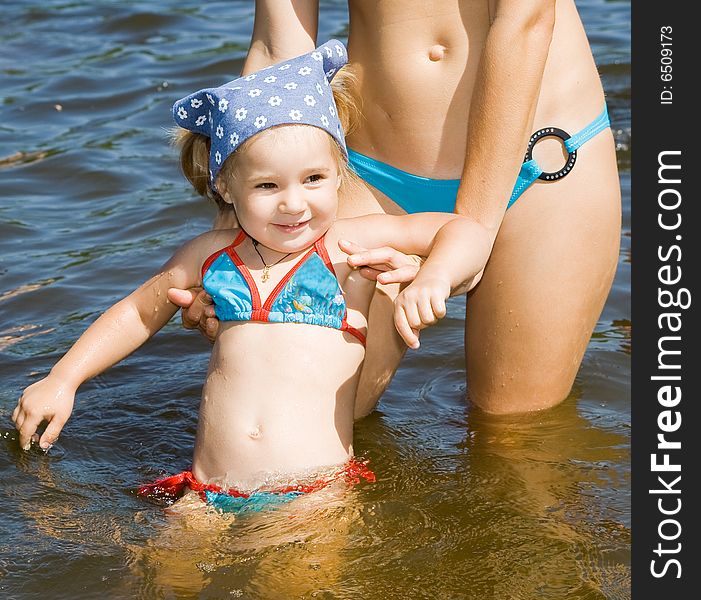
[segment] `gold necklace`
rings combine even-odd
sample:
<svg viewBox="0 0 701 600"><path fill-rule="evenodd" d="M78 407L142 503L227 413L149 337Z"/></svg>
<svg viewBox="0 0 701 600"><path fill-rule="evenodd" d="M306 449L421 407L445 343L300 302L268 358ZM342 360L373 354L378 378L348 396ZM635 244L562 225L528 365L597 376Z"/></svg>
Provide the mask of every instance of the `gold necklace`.
<svg viewBox="0 0 701 600"><path fill-rule="evenodd" d="M269 278L269 272L271 267L277 265L292 254L292 252L288 253L277 261L271 264L267 264L263 258L257 247L259 243L257 240L252 240L253 245L254 249L260 258L264 266L261 278L261 280L264 284Z"/></svg>

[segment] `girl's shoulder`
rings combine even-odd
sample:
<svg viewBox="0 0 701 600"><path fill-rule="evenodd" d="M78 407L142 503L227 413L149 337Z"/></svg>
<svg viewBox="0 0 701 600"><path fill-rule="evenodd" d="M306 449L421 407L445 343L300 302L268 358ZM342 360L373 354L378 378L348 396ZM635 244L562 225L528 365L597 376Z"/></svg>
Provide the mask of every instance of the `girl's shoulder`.
<svg viewBox="0 0 701 600"><path fill-rule="evenodd" d="M189 252L200 255L205 259L210 255L231 245L239 234L241 230L237 228L229 229L216 229L205 232L193 238L185 244Z"/></svg>
<svg viewBox="0 0 701 600"><path fill-rule="evenodd" d="M229 229L218 229L205 232L193 238L183 244L178 250L173 258L182 262L194 273L199 273L203 264L208 258L231 245L239 234L241 229L235 228Z"/></svg>

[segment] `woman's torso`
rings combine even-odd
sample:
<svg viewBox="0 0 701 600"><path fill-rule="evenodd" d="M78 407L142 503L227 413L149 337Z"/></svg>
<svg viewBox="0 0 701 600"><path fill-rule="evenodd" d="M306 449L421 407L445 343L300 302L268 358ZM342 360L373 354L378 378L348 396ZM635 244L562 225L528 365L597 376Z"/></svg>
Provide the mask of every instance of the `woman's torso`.
<svg viewBox="0 0 701 600"><path fill-rule="evenodd" d="M363 121L348 139L350 148L414 174L441 179L457 179L461 175L465 153L468 117L472 93L477 83L478 64L492 18L489 0L444 0L439 3L428 3L421 0L350 0L349 59L359 77L359 95L362 99ZM534 130L547 126L557 126L574 134L600 113L604 101L602 88L585 33L572 0L559 0L556 9L556 23L534 120ZM510 143L497 135L500 144Z"/></svg>
<svg viewBox="0 0 701 600"><path fill-rule="evenodd" d="M364 347L350 334L329 327L291 323L264 323L252 321L222 321L212 354L202 396L193 470L198 480L248 489L261 485L270 474L300 474L314 468L343 463L353 454L352 443L354 403L358 375L364 356ZM327 234L326 245L347 304L349 324L363 329L373 285L355 276L346 265L334 237ZM303 253L270 269L270 280L262 282L262 266L250 243L250 239L235 248L251 274L263 303L278 282L302 257Z"/></svg>

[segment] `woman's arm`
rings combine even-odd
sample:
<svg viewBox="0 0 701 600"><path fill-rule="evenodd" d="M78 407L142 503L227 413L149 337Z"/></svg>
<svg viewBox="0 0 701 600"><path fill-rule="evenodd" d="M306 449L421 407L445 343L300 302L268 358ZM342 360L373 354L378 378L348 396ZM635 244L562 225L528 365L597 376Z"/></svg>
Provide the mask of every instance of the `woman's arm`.
<svg viewBox="0 0 701 600"><path fill-rule="evenodd" d="M418 347L418 331L445 315L444 299L451 292L468 292L479 281L500 228L530 134L543 75L555 24L555 0L493 0L494 16L478 66L477 83L471 99L465 162L456 201L456 213L469 218L445 224L436 236L426 263L420 268L414 280L395 300L395 323L400 334L410 347ZM419 250L407 250L400 245L388 243L402 252L426 255ZM444 285L450 277L450 291L446 295Z"/></svg>
<svg viewBox="0 0 701 600"><path fill-rule="evenodd" d="M40 422L45 421L49 423L40 440L41 448L48 448L56 439L72 411L75 393L78 387L84 382L109 368L133 352L166 324L178 309L167 300L167 288L174 286L186 288L198 284L198 266L201 261L198 238L179 249L157 274L128 296L111 307L92 324L51 370L48 376L26 388L12 416L16 427L20 433L20 446L27 450Z"/></svg>
<svg viewBox="0 0 701 600"><path fill-rule="evenodd" d="M245 75L275 63L313 50L316 45L319 5L318 0L256 0L253 32L248 54L241 75Z"/></svg>
<svg viewBox="0 0 701 600"><path fill-rule="evenodd" d="M470 217L487 228L493 244L505 213L506 207L516 180L531 131L535 110L555 23L555 0L494 0L494 16L481 57L469 115L466 157L456 204L456 212Z"/></svg>
<svg viewBox="0 0 701 600"><path fill-rule="evenodd" d="M456 203L456 212L469 217L485 227L493 244L504 216L531 131L536 104L554 27L555 15L555 0L489 0L494 16L478 68L477 81L470 108L466 156ZM350 244L340 247L349 255L349 265L363 268L361 274L370 279L377 279L382 283L406 283L412 281L419 268L412 258L400 255L392 248ZM469 291L475 284L468 282L452 290L453 295Z"/></svg>

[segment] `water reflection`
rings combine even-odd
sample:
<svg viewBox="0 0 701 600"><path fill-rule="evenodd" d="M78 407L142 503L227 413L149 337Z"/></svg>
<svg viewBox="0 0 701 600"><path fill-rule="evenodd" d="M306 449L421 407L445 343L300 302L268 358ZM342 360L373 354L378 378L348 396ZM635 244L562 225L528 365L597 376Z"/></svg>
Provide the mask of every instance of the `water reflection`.
<svg viewBox="0 0 701 600"><path fill-rule="evenodd" d="M394 583L399 598L417 586L451 598L451 590L470 588L470 597L501 598L622 598L630 596L629 552L630 536L628 521L629 474L619 466L629 461L629 440L624 430L595 426L577 410L578 393L574 393L563 405L538 414L515 417L495 417L464 407L461 416L454 410L449 425L412 443L416 427L424 431L426 424L397 423L389 426L379 414L369 420L363 439L379 438L383 456L377 459L379 487L366 490L365 529L374 535L355 539L352 566L364 565L363 576L379 587L386 576ZM443 421L445 415L427 415Z"/></svg>
<svg viewBox="0 0 701 600"><path fill-rule="evenodd" d="M625 598L629 596L628 470L629 437L619 421L593 423L579 389L561 406L541 413L512 417L493 417L471 408L455 390L461 375L453 370L426 383L432 391L421 399L403 396L400 402L416 404L397 411L397 397L358 425L356 448L371 458L378 483L311 494L274 511L239 517L221 517L195 501L197 509L173 516L134 497L129 481L110 473L105 451L116 448L115 461L128 460L129 447L121 449L104 437L92 439L97 448L82 450L70 442L56 454L18 452L15 432L5 431L7 457L13 461L16 474L6 482L5 492L18 499L18 522L27 523L44 568L35 567L29 589L39 588L52 578L45 565L55 565L62 554L69 556L76 569L88 564L129 597L307 597L324 590L339 597L367 597L367 589L381 597L410 597L418 589L431 589L436 597L455 598L455 590L469 589L471 598ZM102 580L94 576L90 587L97 589ZM140 459L155 462L149 452ZM94 557L105 557L104 569ZM69 468L74 459L80 471Z"/></svg>
<svg viewBox="0 0 701 600"><path fill-rule="evenodd" d="M349 543L349 531L358 524L359 506L356 493L341 484L299 498L278 509L240 515L222 514L208 507L196 496L176 511L171 510L153 530L153 535L143 544L131 546L132 558L130 562L135 576L140 583L140 597L194 596L203 594L207 597L288 598L308 597L323 590L342 588L343 554Z"/></svg>

